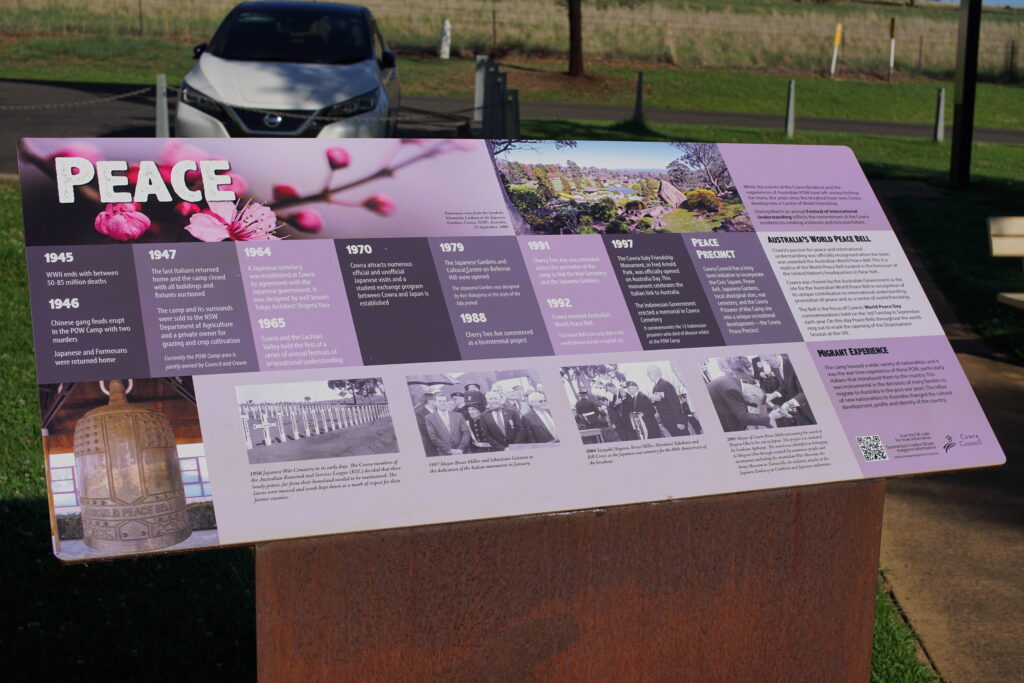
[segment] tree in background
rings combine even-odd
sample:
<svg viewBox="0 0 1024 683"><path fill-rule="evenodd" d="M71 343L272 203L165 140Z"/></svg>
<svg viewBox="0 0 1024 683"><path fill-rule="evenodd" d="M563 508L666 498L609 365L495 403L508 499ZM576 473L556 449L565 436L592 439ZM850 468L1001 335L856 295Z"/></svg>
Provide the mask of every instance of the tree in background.
<svg viewBox="0 0 1024 683"><path fill-rule="evenodd" d="M567 0L569 31L569 64L568 75L575 77L581 77L585 75L583 59L582 32L582 15L581 8L582 0Z"/></svg>
<svg viewBox="0 0 1024 683"><path fill-rule="evenodd" d="M670 143L682 152L681 157L670 164L668 168L671 181L678 186L677 178L682 181L697 178L701 186L713 190L716 194L721 192L733 185L733 181L719 150L717 145L713 143L691 142ZM699 183L683 182L684 186L692 186ZM687 176L686 171L692 172L696 176Z"/></svg>

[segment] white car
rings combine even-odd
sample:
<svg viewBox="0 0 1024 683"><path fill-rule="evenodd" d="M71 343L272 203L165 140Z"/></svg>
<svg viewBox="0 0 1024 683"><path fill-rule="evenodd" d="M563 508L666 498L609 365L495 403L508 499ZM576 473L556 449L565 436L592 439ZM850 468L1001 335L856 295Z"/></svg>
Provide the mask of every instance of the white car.
<svg viewBox="0 0 1024 683"><path fill-rule="evenodd" d="M235 7L220 25L210 43L194 47L197 63L184 79L176 108L175 135L185 137L283 136L304 137L386 137L393 134L400 95L395 55L387 47L368 8L323 2L246 2Z"/></svg>

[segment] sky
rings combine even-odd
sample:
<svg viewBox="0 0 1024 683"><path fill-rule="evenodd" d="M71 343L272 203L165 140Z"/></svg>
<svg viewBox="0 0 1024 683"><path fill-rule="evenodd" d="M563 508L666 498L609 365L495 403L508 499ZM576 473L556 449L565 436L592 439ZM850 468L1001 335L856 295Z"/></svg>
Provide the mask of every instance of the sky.
<svg viewBox="0 0 1024 683"><path fill-rule="evenodd" d="M668 164L681 156L681 152L667 143L655 142L644 142L582 141L574 148L556 149L553 142L531 144L532 149L523 149L502 155L502 158L530 164L565 164L567 160L571 159L582 167L592 166L611 169L665 169Z"/></svg>
<svg viewBox="0 0 1024 683"><path fill-rule="evenodd" d="M282 383L276 384L240 386L235 389L240 403L247 403L251 398L254 402L303 401L307 395L314 401L324 401L339 400L338 392L327 388L327 377L326 379L310 382Z"/></svg>

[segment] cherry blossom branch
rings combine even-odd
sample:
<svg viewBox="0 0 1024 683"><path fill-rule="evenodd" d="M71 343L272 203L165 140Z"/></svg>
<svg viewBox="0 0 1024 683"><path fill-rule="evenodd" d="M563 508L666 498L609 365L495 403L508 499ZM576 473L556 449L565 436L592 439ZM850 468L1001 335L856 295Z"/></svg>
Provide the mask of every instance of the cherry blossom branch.
<svg viewBox="0 0 1024 683"><path fill-rule="evenodd" d="M45 175L56 183L56 168L53 162L53 156L49 157L43 157L29 147L25 140L20 140L18 144L19 154L20 158L30 163L38 169ZM90 186L86 185L79 188L81 195L99 205L103 205L98 190Z"/></svg>
<svg viewBox="0 0 1024 683"><path fill-rule="evenodd" d="M339 203L331 200L333 195L355 188L377 179L393 177L398 171L417 162L437 156L450 148L449 141L444 140L420 153L393 165L390 164L390 157L394 157L394 150L383 167L366 176L332 188L326 185L321 191L303 196L289 196L267 203L268 207L276 211L292 208L311 203ZM403 143L400 143L393 149L397 150Z"/></svg>

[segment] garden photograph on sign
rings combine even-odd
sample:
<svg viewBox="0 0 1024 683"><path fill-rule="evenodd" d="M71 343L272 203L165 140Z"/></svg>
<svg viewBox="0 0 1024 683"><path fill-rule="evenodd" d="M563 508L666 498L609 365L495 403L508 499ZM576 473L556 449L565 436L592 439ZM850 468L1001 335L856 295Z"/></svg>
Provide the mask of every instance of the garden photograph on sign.
<svg viewBox="0 0 1024 683"><path fill-rule="evenodd" d="M509 201L534 234L588 234L746 232L754 230L717 144L700 142L636 143L580 141L560 142L540 141L500 141L494 144L495 165Z"/></svg>

